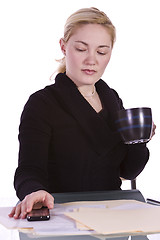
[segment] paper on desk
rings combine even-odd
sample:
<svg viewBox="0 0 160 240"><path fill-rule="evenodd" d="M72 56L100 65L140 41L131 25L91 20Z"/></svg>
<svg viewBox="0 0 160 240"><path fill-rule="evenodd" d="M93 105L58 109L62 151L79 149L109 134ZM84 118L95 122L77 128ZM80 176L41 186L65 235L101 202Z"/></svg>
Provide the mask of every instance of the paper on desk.
<svg viewBox="0 0 160 240"><path fill-rule="evenodd" d="M85 212L87 209L94 208L95 210L101 208L110 208L119 209L117 208L124 209L133 208L134 205L134 208L144 207L148 206L145 203L133 200L126 200L122 199L124 200L112 200L94 201L86 201L72 202L60 204L61 206L59 209L59 204L56 204L54 210L53 210L55 214L59 213L58 214L70 211L79 211L80 208L82 211L82 206ZM92 230L92 229L87 227L80 223L76 221L75 223L78 230L84 231L88 230Z"/></svg>
<svg viewBox="0 0 160 240"><path fill-rule="evenodd" d="M134 200L108 200L106 201L105 202L105 208L114 209L128 209L143 208L141 207L145 208L151 205L146 204L146 203ZM88 206L84 207L84 206L82 207L77 208L79 209L74 209L74 211L85 211L86 213L91 210L92 212L92 205L89 205L89 209ZM80 230L86 230L88 229L92 230L89 227L85 226L81 223L77 221L76 222L76 227ZM99 209L98 207L94 206L94 211L98 211Z"/></svg>
<svg viewBox="0 0 160 240"><path fill-rule="evenodd" d="M106 208L106 201L82 201L78 202L72 202L60 204L55 204L54 209L50 211L51 215L56 222L51 220L52 221L48 221L48 225L46 226L35 226L34 229L36 235L84 235L88 235L95 234L95 231L92 230L87 228L82 225L77 227L77 225L75 221L65 216L64 213L67 212L78 211L76 210L80 207L85 207L102 208Z"/></svg>
<svg viewBox="0 0 160 240"><path fill-rule="evenodd" d="M27 229L34 229L34 233L40 235L78 235L82 234L83 235L93 234L97 233L93 230L89 230L93 227L89 227L84 228L84 224L82 222L83 228L82 226L77 228L76 223L78 222L64 215L68 212L68 213L72 213L74 211L78 211L82 212L83 211L82 207L85 208L85 212L90 211L97 209L101 210L112 209L122 209L137 208L137 209L148 206L147 204L133 200L116 200L110 201L106 201L91 201L77 202L73 202L61 204L55 204L54 209L50 211L51 217L50 221L38 222L29 222L25 219L14 220L13 218L8 218L8 213L11 211L12 207L0 208L0 223L4 225L4 226L8 228ZM88 216L91 213L87 213Z"/></svg>
<svg viewBox="0 0 160 240"><path fill-rule="evenodd" d="M75 221L72 220L65 216L61 213L60 215L54 215L53 211L50 212L51 216L50 220L41 222L41 221L34 222L30 222L25 219L17 219L17 220L8 217L8 213L11 211L12 207L7 207L3 208L0 208L0 223L6 227L6 228L15 229L19 229L20 231L24 231L30 232L30 230L32 230L32 234L45 235L78 235L83 234L87 235L92 233L89 231L79 231L75 226Z"/></svg>
<svg viewBox="0 0 160 240"><path fill-rule="evenodd" d="M107 234L126 233L136 233L140 232L147 233L160 232L160 207L154 206L154 207L144 203L145 204L141 203L139 208L138 204L135 204L135 208L128 205L127 209L118 209L110 208L106 209L84 208L79 208L78 212L65 213L65 215L69 217L91 229L95 230L97 233L107 235Z"/></svg>
<svg viewBox="0 0 160 240"><path fill-rule="evenodd" d="M39 222L29 222L25 219L20 219L16 220L12 218L9 218L8 215L11 211L13 207L0 207L0 223L6 227L6 228L19 229L23 230L24 232L24 229L28 229L34 231L47 234L63 235L82 234L91 234L91 231L87 231L89 230L85 228L83 228L81 232L76 228L75 221L72 220L65 216L64 217L64 212L73 211L73 209L77 209L77 207L84 206L90 206L94 207L105 208L106 206L105 201L95 201L87 202L89 201L85 202L73 202L61 204L55 204L54 209L50 211L50 213L51 217L49 221Z"/></svg>
<svg viewBox="0 0 160 240"><path fill-rule="evenodd" d="M98 208L100 211L104 211L104 209L116 210L117 212L117 209L125 210L132 209L137 209L142 208L144 209L152 206L148 204L133 200L113 200L109 201L104 201L99 204L98 202L82 202L66 203L61 205L61 209L57 208L56 210L57 214L59 212L63 217L63 211L61 212L62 208L65 212L70 211L67 213L71 213L74 211L82 211L86 213L85 216L91 213L88 212L91 211L98 211ZM81 235L79 234L86 235L91 234L97 237L97 232L93 230L92 231L90 226L84 226L83 222L79 227L76 220L72 222L74 227L74 233L72 227L70 228L66 225L67 229L63 229L64 223L59 219L60 226L59 229L61 228L61 231L64 230L64 232L58 232L54 231L57 230L50 227L52 226L50 226L42 228L35 228L35 234L38 235L68 235L66 234L73 235ZM119 236L120 232L116 231L113 233L108 233L108 231L105 235ZM136 232L132 232L130 233L134 233ZM88 230L88 231L85 230L89 229Z"/></svg>

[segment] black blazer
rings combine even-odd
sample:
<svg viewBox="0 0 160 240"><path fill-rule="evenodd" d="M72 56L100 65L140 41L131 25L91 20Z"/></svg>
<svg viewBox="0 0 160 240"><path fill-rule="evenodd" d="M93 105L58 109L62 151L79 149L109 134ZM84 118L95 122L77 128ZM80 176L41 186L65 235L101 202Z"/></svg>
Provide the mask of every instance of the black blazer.
<svg viewBox="0 0 160 240"><path fill-rule="evenodd" d="M24 108L21 118L19 137L20 146L19 153L19 164L16 170L14 183L17 195L21 200L28 194L34 191L42 189L52 193L59 192L91 191L94 190L113 190L120 189L121 183L120 177L131 179L135 178L143 169L149 158L149 152L145 144L138 144L131 146L123 144L119 135L114 129L114 113L123 107L122 102L117 93L108 86L103 80L99 80L96 84L96 89L102 102L103 109L99 114L94 110L81 94L73 82L64 74L60 73L55 80L55 84L49 86L31 95Z"/></svg>

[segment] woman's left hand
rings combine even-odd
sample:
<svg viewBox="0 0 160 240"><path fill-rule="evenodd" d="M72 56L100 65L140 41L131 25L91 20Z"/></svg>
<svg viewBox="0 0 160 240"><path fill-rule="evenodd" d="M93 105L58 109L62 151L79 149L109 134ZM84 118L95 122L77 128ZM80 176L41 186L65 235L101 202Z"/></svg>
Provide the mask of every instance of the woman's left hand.
<svg viewBox="0 0 160 240"><path fill-rule="evenodd" d="M153 121L152 126L152 133L150 139L150 141L155 134L156 126Z"/></svg>

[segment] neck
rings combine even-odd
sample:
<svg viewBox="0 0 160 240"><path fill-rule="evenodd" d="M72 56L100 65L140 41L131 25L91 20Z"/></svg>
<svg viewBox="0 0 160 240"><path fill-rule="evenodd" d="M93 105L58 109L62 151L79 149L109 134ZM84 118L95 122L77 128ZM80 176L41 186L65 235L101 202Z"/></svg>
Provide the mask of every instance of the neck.
<svg viewBox="0 0 160 240"><path fill-rule="evenodd" d="M95 85L91 85L93 86L84 86L78 87L78 89L83 96L86 97L93 97L95 95L96 91Z"/></svg>

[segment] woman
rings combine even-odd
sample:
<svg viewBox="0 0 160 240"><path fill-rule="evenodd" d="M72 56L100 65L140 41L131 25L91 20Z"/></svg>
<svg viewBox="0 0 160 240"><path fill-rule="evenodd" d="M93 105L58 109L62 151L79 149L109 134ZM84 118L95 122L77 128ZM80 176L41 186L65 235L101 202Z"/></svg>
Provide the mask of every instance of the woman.
<svg viewBox="0 0 160 240"><path fill-rule="evenodd" d="M149 152L145 144L137 144L133 146L125 145L118 134L114 129L113 120L113 116L115 112L123 108L122 102L117 93L108 86L101 78L110 59L115 39L115 28L107 16L102 12L95 8L86 8L76 12L68 18L65 26L64 37L60 41L60 46L64 56L59 69L59 73L55 79L55 84L47 87L33 94L29 99L24 108L21 119L19 138L20 143L19 158L19 163L15 175L15 179L14 183L17 195L21 201L12 211L9 216L16 219L20 217L25 218L27 213L34 208L39 208L45 206L52 209L54 204L54 199L50 193L63 192L110 190L115 190L120 189L121 183L120 177L128 179L133 179L144 169L149 157Z"/></svg>

